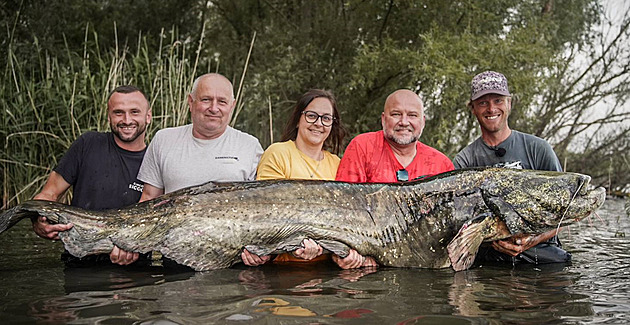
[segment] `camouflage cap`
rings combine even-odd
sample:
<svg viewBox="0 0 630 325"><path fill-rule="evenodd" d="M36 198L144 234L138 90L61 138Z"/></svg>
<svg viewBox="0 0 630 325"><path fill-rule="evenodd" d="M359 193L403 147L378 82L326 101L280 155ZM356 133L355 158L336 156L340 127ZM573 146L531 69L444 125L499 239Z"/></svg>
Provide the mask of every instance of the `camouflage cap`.
<svg viewBox="0 0 630 325"><path fill-rule="evenodd" d="M497 72L491 71L485 71L473 77L471 84L471 100L475 100L487 94L497 94L506 96L510 96L508 89L508 83L506 77L502 74Z"/></svg>

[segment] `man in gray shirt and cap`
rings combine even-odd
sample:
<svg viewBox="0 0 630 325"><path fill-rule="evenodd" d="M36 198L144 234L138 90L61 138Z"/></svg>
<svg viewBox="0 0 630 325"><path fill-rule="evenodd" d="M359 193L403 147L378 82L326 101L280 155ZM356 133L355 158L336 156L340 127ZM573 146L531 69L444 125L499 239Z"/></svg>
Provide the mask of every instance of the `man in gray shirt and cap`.
<svg viewBox="0 0 630 325"><path fill-rule="evenodd" d="M488 166L539 170L562 171L559 161L552 148L547 141L532 135L513 130L508 125L508 118L511 111L511 98L506 77L500 73L492 71L486 71L477 75L472 79L471 88L471 98L469 107L478 120L481 130L481 136L457 154L453 161L455 168L475 167ZM480 250L477 260L494 261L522 261L536 264L541 263L570 262L571 254L563 250L554 230L538 235L520 235L493 242L491 247L487 246Z"/></svg>

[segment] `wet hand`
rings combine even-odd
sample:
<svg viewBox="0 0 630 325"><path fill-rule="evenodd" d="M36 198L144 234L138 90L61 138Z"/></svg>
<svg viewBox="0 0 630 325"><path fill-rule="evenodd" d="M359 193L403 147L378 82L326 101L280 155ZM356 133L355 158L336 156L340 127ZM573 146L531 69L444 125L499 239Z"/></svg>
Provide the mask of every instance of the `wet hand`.
<svg viewBox="0 0 630 325"><path fill-rule="evenodd" d="M60 240L59 235L58 237L59 232L66 231L73 227L73 223L63 224L53 224L49 223L46 217L41 216L33 221L33 229L36 234L41 237L46 239L55 240Z"/></svg>
<svg viewBox="0 0 630 325"><path fill-rule="evenodd" d="M267 262L271 259L270 255L263 256L259 256L254 254L250 252L246 249L243 249L243 252L241 253L241 257L244 264L250 266L255 266L263 264Z"/></svg>
<svg viewBox="0 0 630 325"><path fill-rule="evenodd" d="M306 260L311 260L315 258L323 253L323 248L312 239L304 239L301 244L302 247L294 251L293 254L295 257L300 258Z"/></svg>
<svg viewBox="0 0 630 325"><path fill-rule="evenodd" d="M498 240L493 242L492 245L493 248L498 251L512 256L516 256L521 253L536 245L540 242L538 235L522 234L518 234L520 235L515 235L504 240Z"/></svg>
<svg viewBox="0 0 630 325"><path fill-rule="evenodd" d="M139 253L135 252L128 252L119 248L119 247L115 246L114 247L110 253L110 258L111 262L116 264L123 265L128 265L136 261L139 257Z"/></svg>
<svg viewBox="0 0 630 325"><path fill-rule="evenodd" d="M344 258L342 258L337 255L332 256L333 261L343 269L350 269L364 267L377 267L378 265L372 257L368 256L364 256L360 254L354 249L350 249L348 255Z"/></svg>

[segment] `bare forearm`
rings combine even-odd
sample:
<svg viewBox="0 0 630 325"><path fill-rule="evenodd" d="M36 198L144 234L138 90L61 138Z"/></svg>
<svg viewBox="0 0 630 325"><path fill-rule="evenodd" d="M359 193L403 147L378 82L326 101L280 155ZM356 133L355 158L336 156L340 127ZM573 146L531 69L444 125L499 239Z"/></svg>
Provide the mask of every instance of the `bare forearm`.
<svg viewBox="0 0 630 325"><path fill-rule="evenodd" d="M533 244L536 245L540 243L545 242L549 240L555 236L564 228L559 228L558 230L554 229L539 235L537 238L537 241Z"/></svg>
<svg viewBox="0 0 630 325"><path fill-rule="evenodd" d="M164 194L164 189L160 188L158 188L149 184L145 184L143 190L141 197L139 201L140 202L146 201L155 198Z"/></svg>
<svg viewBox="0 0 630 325"><path fill-rule="evenodd" d="M32 198L35 200L41 200L54 201L58 201L60 197L52 193L42 192L41 192L39 193Z"/></svg>

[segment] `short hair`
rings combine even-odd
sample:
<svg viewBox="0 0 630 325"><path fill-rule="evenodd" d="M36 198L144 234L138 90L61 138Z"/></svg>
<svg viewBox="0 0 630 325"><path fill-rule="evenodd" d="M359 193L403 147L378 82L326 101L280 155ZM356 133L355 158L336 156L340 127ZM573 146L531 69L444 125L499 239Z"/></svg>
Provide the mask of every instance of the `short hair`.
<svg viewBox="0 0 630 325"><path fill-rule="evenodd" d="M226 77L218 73L207 73L198 77L194 80L193 85L191 90L191 94L196 94L197 89L199 84L202 79L209 77L218 77L223 79L227 81L230 85L232 89L231 95L231 99L233 100L235 99L233 85L231 81Z"/></svg>
<svg viewBox="0 0 630 325"><path fill-rule="evenodd" d="M140 89L132 85L122 85L117 87L109 94L108 99L110 99L113 95L115 93L130 94L128 93L140 92L147 101L149 103L149 99L147 95Z"/></svg>
<svg viewBox="0 0 630 325"><path fill-rule="evenodd" d="M335 154L339 153L344 139L347 132L341 122L339 113L334 95L330 91L319 89L311 89L304 94L299 98L287 123L281 141L296 140L298 131L297 129L302 113L311 102L316 98L325 98L329 100L333 109L333 115L334 119L329 136L324 143L324 148Z"/></svg>

